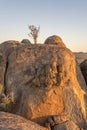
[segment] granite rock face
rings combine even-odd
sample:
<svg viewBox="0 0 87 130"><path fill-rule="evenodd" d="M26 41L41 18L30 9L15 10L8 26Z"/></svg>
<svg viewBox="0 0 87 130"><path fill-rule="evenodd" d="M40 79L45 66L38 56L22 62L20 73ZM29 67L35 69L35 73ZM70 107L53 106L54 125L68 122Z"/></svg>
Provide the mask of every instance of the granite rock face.
<svg viewBox="0 0 87 130"><path fill-rule="evenodd" d="M79 70L76 63L75 57L71 51L64 46L62 46L54 44L38 44L34 45L26 44L22 44L19 42L9 41L11 42L1 44L0 47L0 83L3 87L1 93L5 93L5 95L13 95L15 103L12 107L11 112L20 115L37 123L41 125L45 126L45 124L49 124L50 127L53 121L52 129L56 130L55 126L60 124L60 122L63 123L67 121L72 121L74 125L75 123L80 129L82 128L86 130L87 126L87 95L86 86L84 82L83 78L77 78L77 74ZM66 122L63 126L65 127ZM81 84L83 85L84 83L84 88ZM65 130L69 130L68 128Z"/></svg>
<svg viewBox="0 0 87 130"><path fill-rule="evenodd" d="M65 47L65 43L64 45L62 38L58 36L54 35L49 37L45 40L44 44L57 45L60 47Z"/></svg>
<svg viewBox="0 0 87 130"><path fill-rule="evenodd" d="M31 42L27 39L23 39L21 42L21 43L30 44L31 46Z"/></svg>
<svg viewBox="0 0 87 130"><path fill-rule="evenodd" d="M27 120L24 118L17 115L12 114L3 112L0 112L0 130L49 130L45 128L40 126L37 124L28 120Z"/></svg>
<svg viewBox="0 0 87 130"><path fill-rule="evenodd" d="M58 125L55 125L54 130L80 130L82 129L78 128L78 126L74 123L71 121L67 121L63 123Z"/></svg>
<svg viewBox="0 0 87 130"><path fill-rule="evenodd" d="M87 85L87 59L83 61L80 65L81 70L85 80L85 81Z"/></svg>

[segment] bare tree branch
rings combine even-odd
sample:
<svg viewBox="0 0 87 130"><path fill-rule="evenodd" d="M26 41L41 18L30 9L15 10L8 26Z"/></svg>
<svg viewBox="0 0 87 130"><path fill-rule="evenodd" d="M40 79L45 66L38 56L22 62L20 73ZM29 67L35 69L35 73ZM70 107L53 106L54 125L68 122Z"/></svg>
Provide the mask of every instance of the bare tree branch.
<svg viewBox="0 0 87 130"><path fill-rule="evenodd" d="M29 25L28 28L29 28L31 32L28 34L30 38L31 36L34 40L35 45L37 42L38 34L40 30L40 26L38 27L37 27L33 25Z"/></svg>

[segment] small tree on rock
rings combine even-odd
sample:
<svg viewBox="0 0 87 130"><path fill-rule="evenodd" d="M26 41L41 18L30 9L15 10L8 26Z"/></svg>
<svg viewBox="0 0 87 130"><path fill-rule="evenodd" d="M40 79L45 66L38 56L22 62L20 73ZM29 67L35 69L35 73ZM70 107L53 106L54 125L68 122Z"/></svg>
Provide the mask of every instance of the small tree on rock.
<svg viewBox="0 0 87 130"><path fill-rule="evenodd" d="M38 43L37 42L38 35L40 28L41 27L37 27L33 25L29 25L28 27L30 30L31 31L28 35L32 37L34 41L34 44Z"/></svg>

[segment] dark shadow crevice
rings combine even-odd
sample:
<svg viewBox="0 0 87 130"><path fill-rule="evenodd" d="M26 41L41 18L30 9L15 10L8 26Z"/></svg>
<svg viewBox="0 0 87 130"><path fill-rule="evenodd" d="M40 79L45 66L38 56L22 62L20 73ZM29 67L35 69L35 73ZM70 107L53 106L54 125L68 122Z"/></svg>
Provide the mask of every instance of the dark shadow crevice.
<svg viewBox="0 0 87 130"><path fill-rule="evenodd" d="M7 95L7 91L6 84L6 78L8 67L8 60L7 60L5 69L4 78L4 94Z"/></svg>

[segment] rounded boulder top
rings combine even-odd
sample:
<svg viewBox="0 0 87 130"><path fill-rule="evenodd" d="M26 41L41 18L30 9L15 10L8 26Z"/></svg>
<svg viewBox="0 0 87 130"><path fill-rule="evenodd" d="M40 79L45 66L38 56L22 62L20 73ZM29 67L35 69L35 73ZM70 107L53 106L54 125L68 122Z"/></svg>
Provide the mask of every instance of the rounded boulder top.
<svg viewBox="0 0 87 130"><path fill-rule="evenodd" d="M22 43L26 43L31 44L31 43L28 39L24 39L20 42Z"/></svg>
<svg viewBox="0 0 87 130"><path fill-rule="evenodd" d="M59 45L59 47L66 47L64 43L63 42L62 38L56 35L54 35L49 37L45 40L44 44L48 44Z"/></svg>

